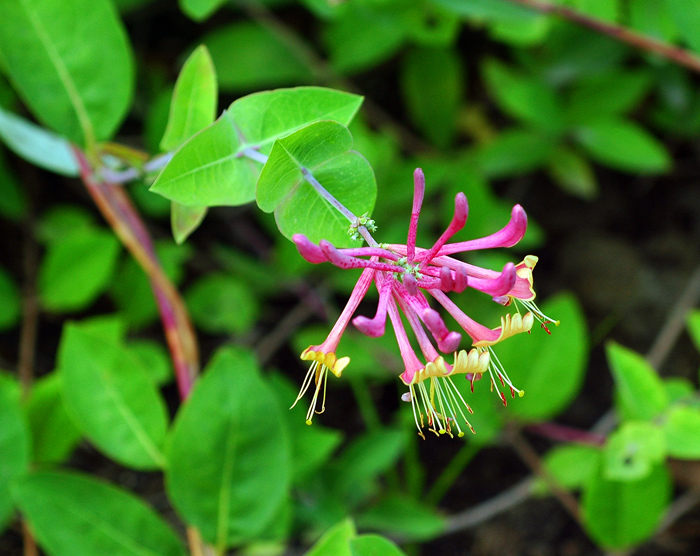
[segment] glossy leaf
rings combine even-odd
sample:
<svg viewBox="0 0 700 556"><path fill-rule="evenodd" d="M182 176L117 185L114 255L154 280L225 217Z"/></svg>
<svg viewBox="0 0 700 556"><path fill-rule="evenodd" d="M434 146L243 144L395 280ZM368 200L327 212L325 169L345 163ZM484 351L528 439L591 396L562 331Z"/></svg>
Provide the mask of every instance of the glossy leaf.
<svg viewBox="0 0 700 556"><path fill-rule="evenodd" d="M3 67L16 89L38 120L75 143L84 146L109 138L120 124L129 106L133 84L133 61L125 31L111 2L107 0L73 0L66 2L59 0L4 0L0 5L0 49Z"/></svg>
<svg viewBox="0 0 700 556"><path fill-rule="evenodd" d="M0 108L0 138L15 154L40 167L67 176L77 176L79 172L78 166L71 150L70 143L64 138L34 124L12 113Z"/></svg>
<svg viewBox="0 0 700 556"><path fill-rule="evenodd" d="M51 243L39 269L39 292L42 305L47 309L54 312L79 310L91 304L108 285L115 267L121 247L117 238L111 232L95 228L88 228L71 232L58 241Z"/></svg>
<svg viewBox="0 0 700 556"><path fill-rule="evenodd" d="M283 418L278 409L274 397L251 356L241 351L226 349L218 353L196 385L186 405L181 408L169 439L167 453L166 487L173 504L185 521L199 529L204 539L222 551L227 547L256 538L270 523L288 495L290 472L289 440L280 424Z"/></svg>
<svg viewBox="0 0 700 556"><path fill-rule="evenodd" d="M430 141L441 148L448 147L454 136L458 112L462 101L465 77L460 58L449 48L423 48L411 50L404 58L402 63L401 82L402 93L412 121ZM430 83L431 87L426 87L426 83Z"/></svg>
<svg viewBox="0 0 700 556"><path fill-rule="evenodd" d="M606 352L608 361L624 413L634 419L649 421L660 415L668 405L668 399L663 383L655 371L641 355L618 344L612 342L606 345Z"/></svg>
<svg viewBox="0 0 700 556"><path fill-rule="evenodd" d="M195 283L186 293L185 298L193 320L198 327L205 331L216 334L241 333L248 331L255 323L258 312L258 303L247 284L229 275L210 273Z"/></svg>
<svg viewBox="0 0 700 556"><path fill-rule="evenodd" d="M622 424L620 428L611 434L605 447L603 457L603 474L606 479L627 481L641 479L650 474L654 467L664 462L666 454L666 445L662 430L657 426L651 423L630 421Z"/></svg>
<svg viewBox="0 0 700 556"><path fill-rule="evenodd" d="M677 405L670 408L664 417L662 423L662 428L665 438L668 456L681 459L696 459L700 458L700 408L682 405Z"/></svg>
<svg viewBox="0 0 700 556"><path fill-rule="evenodd" d="M19 398L15 393L16 382L1 380L0 385L0 434L0 532L4 529L12 516L14 504L10 496L9 488L12 481L24 474L28 470L31 454L31 442L28 428L21 410Z"/></svg>
<svg viewBox="0 0 700 556"><path fill-rule="evenodd" d="M350 540L356 536L356 530L354 525L350 519L339 523L328 530L324 534L304 556L352 556L349 544Z"/></svg>
<svg viewBox="0 0 700 556"><path fill-rule="evenodd" d="M89 440L108 455L123 464L140 469L155 469L163 466L164 458L162 450L167 427L167 414L164 402L147 372L139 366L139 361L123 349L119 343L109 342L106 338L85 333L78 324L66 324L59 348L58 365L62 375L63 393L69 412L78 426Z"/></svg>
<svg viewBox="0 0 700 556"><path fill-rule="evenodd" d="M312 82L313 73L304 60L276 33L254 21L239 21L230 25L216 30L202 39L210 51L219 76L219 85L222 91L231 92L248 91L288 85L296 85Z"/></svg>
<svg viewBox="0 0 700 556"><path fill-rule="evenodd" d="M629 121L611 117L588 121L576 131L575 138L588 152L595 160L607 166L624 171L639 173L658 173L668 171L671 165L671 159L663 144L641 127Z"/></svg>
<svg viewBox="0 0 700 556"><path fill-rule="evenodd" d="M185 556L186 552L175 532L149 506L129 492L79 473L64 471L39 471L31 474L15 483L12 490L14 499L20 507L40 545L52 556L92 556L99 554L114 556Z"/></svg>
<svg viewBox="0 0 700 556"><path fill-rule="evenodd" d="M655 466L645 478L635 481L617 481L604 478L601 474L596 474L583 493L582 502L582 518L587 532L596 543L606 548L620 549L632 546L652 536L669 502L671 494L671 481L668 471L663 465Z"/></svg>
<svg viewBox="0 0 700 556"><path fill-rule="evenodd" d="M333 90L313 87L284 89L249 95L234 102L217 121L194 136L179 149L150 189L181 204L193 206L238 205L253 201L255 194L255 183L263 165L241 156L246 149L255 149L267 156L276 140L318 120L333 120L345 125L353 118L362 101L362 97Z"/></svg>
<svg viewBox="0 0 700 556"><path fill-rule="evenodd" d="M351 556L406 556L404 552L397 547L394 543L378 535L362 535L349 541Z"/></svg>
<svg viewBox="0 0 700 556"><path fill-rule="evenodd" d="M61 463L67 459L81 440L82 435L67 412L62 394L62 376L60 372L53 372L38 379L33 385L26 409L31 430L33 462L41 464L52 463Z"/></svg>
<svg viewBox="0 0 700 556"><path fill-rule="evenodd" d="M213 123L216 117L216 110L218 94L215 68L208 50L202 45L197 48L186 61L179 75L173 92L168 123L163 137L159 145L164 152L174 150L193 135L205 127Z"/></svg>
<svg viewBox="0 0 700 556"><path fill-rule="evenodd" d="M304 169L308 170L322 186L327 191L358 217L373 210L376 197L376 184L370 164L358 153L348 150L352 145L352 138L346 127L333 121L322 121L310 125L286 137L275 142L267 162L261 173L256 190L258 205L266 212L275 211L275 218L281 233L290 239L295 233L304 233L313 243L325 239L338 246L350 245L352 241L347 234L350 222L319 193L305 178Z"/></svg>
<svg viewBox="0 0 700 556"><path fill-rule="evenodd" d="M561 294L540 304L541 309L552 318L562 321L559 327L550 324L551 336L535 326L531 334L518 335L495 347L495 352L517 387L525 391L524 397L515 399L508 404L507 415L513 414L524 420L535 421L549 419L569 405L578 392L583 382L588 356L588 337L584 316L576 299L568 294Z"/></svg>

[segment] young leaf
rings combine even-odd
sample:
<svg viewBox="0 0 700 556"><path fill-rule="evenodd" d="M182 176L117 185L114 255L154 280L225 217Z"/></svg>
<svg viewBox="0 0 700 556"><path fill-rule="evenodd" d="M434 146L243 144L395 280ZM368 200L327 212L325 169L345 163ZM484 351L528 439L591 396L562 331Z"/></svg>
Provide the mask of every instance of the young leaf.
<svg viewBox="0 0 700 556"><path fill-rule="evenodd" d="M3 0L0 4L0 48L4 68L10 80L38 120L75 143L85 147L109 138L122 121L131 100L133 81L133 61L125 31L111 2L107 0L41 0L30 2L23 0Z"/></svg>
<svg viewBox="0 0 700 556"><path fill-rule="evenodd" d="M555 447L546 454L543 461L546 469L562 487L570 490L583 488L597 470L601 456L601 450L597 447L575 444L568 444ZM544 480L537 478L532 488L534 494L546 494L550 490Z"/></svg>
<svg viewBox="0 0 700 556"><path fill-rule="evenodd" d="M663 383L653 368L639 354L620 345L612 342L606 345L607 358L619 395L620 402L626 414L635 419L648 421L660 415L668 405L668 399Z"/></svg>
<svg viewBox="0 0 700 556"><path fill-rule="evenodd" d="M651 473L653 468L664 461L666 454L666 446L662 430L652 423L632 421L623 423L619 429L610 435L603 453L603 474L606 479L626 481L642 479Z"/></svg>
<svg viewBox="0 0 700 556"><path fill-rule="evenodd" d="M195 21L199 22L206 19L225 3L225 0L179 0L179 5L182 12Z"/></svg>
<svg viewBox="0 0 700 556"><path fill-rule="evenodd" d="M339 523L328 530L323 535L307 553L305 556L352 556L349 544L350 540L356 536L356 530L354 525L350 519Z"/></svg>
<svg viewBox="0 0 700 556"><path fill-rule="evenodd" d="M202 39L210 51L219 75L219 85L222 90L228 92L241 92L280 86L307 83L313 81L313 73L303 58L299 57L278 34L254 21L240 21L216 30Z"/></svg>
<svg viewBox="0 0 700 556"><path fill-rule="evenodd" d="M524 334L511 338L496 348L496 353L517 387L525 391L525 396L508 404L507 414L515 414L521 419L535 421L549 419L565 408L577 394L582 384L587 363L588 351L588 336L584 317L581 309L574 296L563 294L542 303L542 310L551 317L561 321L560 327L551 326L551 336L540 330L534 329L531 335ZM478 384L474 388L483 386Z"/></svg>
<svg viewBox="0 0 700 556"><path fill-rule="evenodd" d="M411 50L404 58L402 63L401 86L403 96L412 120L431 142L441 148L449 147L454 135L458 111L462 101L465 77L460 58L451 49L441 48L423 48ZM425 87L426 83L432 83L432 87Z"/></svg>
<svg viewBox="0 0 700 556"><path fill-rule="evenodd" d="M665 466L657 464L645 478L635 481L619 481L607 479L600 473L596 474L584 490L582 500L582 518L587 531L594 541L604 547L612 549L621 549L632 546L650 537L654 532L669 502L671 493L671 480Z"/></svg>
<svg viewBox="0 0 700 556"><path fill-rule="evenodd" d="M333 121L322 121L310 125L276 142L261 173L256 191L258 203L261 209L267 212L274 210L277 224L283 235L290 238L296 233L304 233L313 243L325 239L336 245L344 246L352 243L347 234L349 221L322 197L315 187L306 181L306 169L329 192L348 209L358 216L371 212L376 198L376 185L373 172L366 160L356 152L347 150L352 146L352 138L347 128Z"/></svg>
<svg viewBox="0 0 700 556"><path fill-rule="evenodd" d="M669 409L662 422L662 429L665 436L667 450L670 457L682 459L696 459L700 458L700 409L697 407L693 407L682 405L677 405Z"/></svg>
<svg viewBox="0 0 700 556"><path fill-rule="evenodd" d="M406 556L406 554L402 551L392 542L378 535L362 535L349 541L350 548L352 556Z"/></svg>
<svg viewBox="0 0 700 556"><path fill-rule="evenodd" d="M106 454L125 465L140 469L155 469L164 466L163 446L167 427L167 414L164 401L146 371L139 366L139 361L122 348L119 343L109 342L106 338L85 333L78 324L66 324L59 348L58 364L62 377L64 398L69 411L86 437Z"/></svg>
<svg viewBox="0 0 700 556"><path fill-rule="evenodd" d="M208 211L208 207L182 205L174 201L171 204L171 226L173 237L178 245L183 244L190 234L196 230L204 219Z"/></svg>
<svg viewBox="0 0 700 556"><path fill-rule="evenodd" d="M8 380L0 380L0 387L0 436L0 531L2 531L12 516L14 505L9 490L10 483L28 470L30 459L30 438L28 428L21 410L19 399L15 394L16 382Z"/></svg>
<svg viewBox="0 0 700 556"><path fill-rule="evenodd" d="M576 131L575 138L589 153L596 160L602 164L624 171L649 174L667 172L671 166L671 159L664 146L647 131L633 122L613 117L603 117L599 119L588 121Z"/></svg>
<svg viewBox="0 0 700 556"><path fill-rule="evenodd" d="M168 123L159 147L164 151L176 150L183 142L215 120L218 94L217 89L216 72L210 55L205 46L201 45L187 59L179 75L173 92Z"/></svg>
<svg viewBox="0 0 700 556"><path fill-rule="evenodd" d="M571 194L584 199L591 199L597 196L598 192L598 186L594 172L587 160L581 156L574 150L562 145L557 147L552 154L549 164L549 170L550 174L561 188Z"/></svg>
<svg viewBox="0 0 700 556"><path fill-rule="evenodd" d="M79 172L78 166L67 140L16 115L0 108L0 137L3 141L15 154L40 167L67 176L77 176Z"/></svg>
<svg viewBox="0 0 700 556"><path fill-rule="evenodd" d="M39 271L39 293L44 308L54 312L79 310L91 304L108 285L116 264L121 247L117 238L110 232L96 228L88 228L71 232L58 241L49 244L47 253L41 264Z"/></svg>
<svg viewBox="0 0 700 556"><path fill-rule="evenodd" d="M34 383L26 409L31 430L33 462L41 464L62 462L68 458L83 437L67 412L62 395L62 376L60 372L53 372L40 378Z"/></svg>
<svg viewBox="0 0 700 556"><path fill-rule="evenodd" d="M129 492L79 473L63 471L39 471L31 474L16 482L12 489L13 497L27 519L40 545L52 556L93 556L97 554L115 556L185 556L186 552L176 534L164 520L142 501Z"/></svg>
<svg viewBox="0 0 700 556"><path fill-rule="evenodd" d="M254 149L264 155L269 153L275 140L318 120L332 120L346 125L352 120L362 101L362 97L334 90L315 87L303 87L252 94L235 101L217 121L194 136L180 148L150 189L181 204L193 206L238 205L252 201L255 196L255 185L262 165L241 155L247 149Z"/></svg>
<svg viewBox="0 0 700 556"><path fill-rule="evenodd" d="M372 506L357 517L358 526L363 530L379 531L386 534L398 536L408 541L428 540L434 538L444 531L446 524L446 519L428 505L402 495L389 495L387 498Z"/></svg>
<svg viewBox="0 0 700 556"><path fill-rule="evenodd" d="M281 423L283 419L268 385L264 382L252 357L244 352L226 348L217 354L195 387L186 405L181 408L169 438L167 450L166 487L173 504L186 522L198 528L204 539L222 552L225 548L256 538L269 524L288 495L290 468L289 442Z"/></svg>

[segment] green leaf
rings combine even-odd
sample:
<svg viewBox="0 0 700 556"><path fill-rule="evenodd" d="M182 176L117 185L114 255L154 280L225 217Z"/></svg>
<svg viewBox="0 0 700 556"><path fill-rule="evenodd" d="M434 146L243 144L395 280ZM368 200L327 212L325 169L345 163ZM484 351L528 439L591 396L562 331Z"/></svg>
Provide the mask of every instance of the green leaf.
<svg viewBox="0 0 700 556"><path fill-rule="evenodd" d="M21 299L19 290L9 273L0 266L0 330L6 330L12 328L18 323L21 312Z"/></svg>
<svg viewBox="0 0 700 556"><path fill-rule="evenodd" d="M656 425L646 422L629 421L622 424L620 428L610 435L603 454L603 474L606 479L627 481L641 479L649 475L653 468L664 461L666 454L666 446L662 430Z"/></svg>
<svg viewBox="0 0 700 556"><path fill-rule="evenodd" d="M553 143L549 138L533 129L527 129L511 128L501 133L492 140L476 149L476 162L486 176L493 179L525 174L533 171L546 164L553 156Z"/></svg>
<svg viewBox="0 0 700 556"><path fill-rule="evenodd" d="M562 108L555 89L537 78L520 74L496 60L488 60L484 66L484 77L492 95L501 109L515 118L544 129L556 131L560 129L562 124Z"/></svg>
<svg viewBox="0 0 700 556"><path fill-rule="evenodd" d="M27 195L20 184L15 175L10 169L3 152L0 152L0 216L12 221L17 222L26 216L28 210ZM0 136L2 131L0 128Z"/></svg>
<svg viewBox="0 0 700 556"><path fill-rule="evenodd" d="M167 427L167 413L163 399L145 370L140 367L139 361L122 348L121 344L85 332L76 324L66 324L59 348L58 366L62 374L63 394L68 410L85 436L101 450L114 459L128 466L140 469L155 469L164 466L163 446Z"/></svg>
<svg viewBox="0 0 700 556"><path fill-rule="evenodd" d="M696 459L700 458L700 409L697 407L693 407L682 405L677 405L670 408L664 417L662 423L662 429L665 437L668 454L671 457L682 459Z"/></svg>
<svg viewBox="0 0 700 556"><path fill-rule="evenodd" d="M231 92L240 92L279 86L307 83L313 80L313 73L304 60L297 55L279 35L253 21L240 21L217 30L201 39L209 49L219 76L219 85L222 91Z"/></svg>
<svg viewBox="0 0 700 556"><path fill-rule="evenodd" d="M316 87L290 88L249 95L234 102L217 121L194 136L179 149L153 185L151 190L182 204L192 206L239 205L252 201L255 196L255 186L261 165L241 155L247 149L256 149L264 155L269 153L275 140L290 134L316 121L331 120L347 125L352 119L362 103L362 96Z"/></svg>
<svg viewBox="0 0 700 556"><path fill-rule="evenodd" d="M651 537L668 505L671 494L671 481L667 469L662 465L657 465L645 478L635 481L618 481L607 479L600 473L596 474L583 492L582 503L582 518L587 532L597 544L610 549L621 549L635 545Z"/></svg>
<svg viewBox="0 0 700 556"><path fill-rule="evenodd" d="M0 385L0 430L0 532L4 529L12 516L14 504L10 496L9 487L10 483L25 473L28 469L30 458L30 438L28 428L21 410L19 399L15 392L16 382L1 380Z"/></svg>
<svg viewBox="0 0 700 556"><path fill-rule="evenodd" d="M72 152L70 144L67 140L16 115L0 108L0 137L10 150L22 158L42 168L67 176L78 176L79 168Z"/></svg>
<svg viewBox="0 0 700 556"><path fill-rule="evenodd" d="M132 340L128 342L127 349L134 357L140 361L140 366L144 369L155 384L160 385L167 384L173 380L174 373L172 367L170 356L163 344L153 340L143 339L138 340Z"/></svg>
<svg viewBox="0 0 700 556"><path fill-rule="evenodd" d="M349 520L345 520L330 528L314 545L304 556L352 556L350 551L349 542L355 537L356 533L354 524Z"/></svg>
<svg viewBox="0 0 700 556"><path fill-rule="evenodd" d="M438 147L445 148L450 145L454 136L458 112L462 101L465 79L464 72L460 59L451 49L441 48L412 49L402 60L401 83L402 94L412 120L425 136ZM426 87L426 83L431 83L432 87Z"/></svg>
<svg viewBox="0 0 700 556"><path fill-rule="evenodd" d="M591 16L595 18L604 20L615 24L618 20L620 7L618 0L573 0L574 8L583 13Z"/></svg>
<svg viewBox="0 0 700 556"><path fill-rule="evenodd" d="M636 0L628 4L630 26L634 29L642 33L659 39L668 43L672 43L676 42L678 31L673 22L666 2L660 2L657 0Z"/></svg>
<svg viewBox="0 0 700 556"><path fill-rule="evenodd" d="M615 383L624 415L628 415L632 419L649 421L660 415L668 405L668 399L663 383L655 371L641 355L618 344L611 342L606 345L606 352L608 361Z"/></svg>
<svg viewBox="0 0 700 556"><path fill-rule="evenodd" d="M445 530L446 522L445 518L436 513L434 509L425 504L403 495L394 494L389 496L359 515L357 519L358 525L361 529L378 531L391 536L398 536L408 541L428 540L436 537Z"/></svg>
<svg viewBox="0 0 700 556"><path fill-rule="evenodd" d="M663 144L641 127L632 122L611 117L586 122L576 131L575 138L589 153L595 160L607 166L624 171L649 174L667 172L671 166L671 159Z"/></svg>
<svg viewBox="0 0 700 556"><path fill-rule="evenodd" d="M95 227L95 221L92 213L85 208L77 205L62 205L58 204L51 207L42 217L37 231L39 240L47 244L60 243L69 235L75 231L81 231L87 234Z"/></svg>
<svg viewBox="0 0 700 556"><path fill-rule="evenodd" d="M362 535L349 541L352 556L406 556L404 552L399 549L394 543L378 535Z"/></svg>
<svg viewBox="0 0 700 556"><path fill-rule="evenodd" d="M15 483L12 489L14 499L21 508L40 544L52 556L93 556L99 554L114 556L185 556L186 552L176 534L153 509L127 491L78 473L63 471L42 471L33 473Z"/></svg>
<svg viewBox="0 0 700 556"><path fill-rule="evenodd" d="M193 320L198 327L207 332L218 334L234 333L239 334L246 332L254 325L259 311L257 301L247 284L229 275L211 273L199 280L186 292L185 299Z"/></svg>
<svg viewBox="0 0 700 556"><path fill-rule="evenodd" d="M193 20L198 22L206 19L222 6L227 0L179 0L180 10Z"/></svg>
<svg viewBox="0 0 700 556"><path fill-rule="evenodd" d="M110 231L94 228L73 231L65 236L62 240L51 243L39 269L39 291L41 302L46 309L56 312L81 310L91 304L108 286L121 248L119 241Z"/></svg>
<svg viewBox="0 0 700 556"><path fill-rule="evenodd" d="M268 386L262 379L254 359L245 352L227 349L218 352L193 390L187 404L182 407L169 437L167 452L166 487L171 500L185 522L198 528L206 541L216 546L218 550L256 538L268 525L289 494L290 466L289 443L275 399Z"/></svg>
<svg viewBox="0 0 700 556"><path fill-rule="evenodd" d="M277 140L261 173L256 191L258 204L263 211L269 212L274 210L277 224L282 234L291 239L294 234L303 232L313 243L325 239L338 246L352 245L352 240L346 235L350 222L318 192L305 178L305 168L334 197L348 209L359 216L372 211L376 197L376 185L373 172L367 161L359 154L348 149L352 146L352 138L349 131L343 125L330 121L322 121L310 125L282 139Z"/></svg>
<svg viewBox="0 0 700 556"><path fill-rule="evenodd" d="M535 12L522 6L514 4L506 0L471 0L467 2L463 0L430 0L434 3L444 7L449 10L462 16L479 21L487 20L492 21L512 22L516 23L525 20L531 19L537 16Z"/></svg>
<svg viewBox="0 0 700 556"><path fill-rule="evenodd" d="M171 204L171 227L174 239L179 246L197 229L204 219L208 211L208 207L182 205L173 201Z"/></svg>
<svg viewBox="0 0 700 556"><path fill-rule="evenodd" d="M612 115L624 113L635 108L648 92L653 82L649 73L640 71L634 72L626 72L614 71L590 77L577 83L571 94L566 111L567 121L584 124L591 119L597 119L603 115Z"/></svg>
<svg viewBox="0 0 700 556"><path fill-rule="evenodd" d="M546 454L543 460L544 466L561 487L570 490L583 488L595 473L601 457L601 450L592 446L573 444L568 444L553 448ZM544 480L538 478L533 485L533 492L540 494L548 493L549 489Z"/></svg>
<svg viewBox="0 0 700 556"><path fill-rule="evenodd" d="M213 123L215 119L218 94L217 87L216 72L210 55L205 46L201 45L191 54L184 64L176 82L172 97L168 122L164 135L160 143L160 148L164 151L174 150L193 135L205 127Z"/></svg>
<svg viewBox="0 0 700 556"><path fill-rule="evenodd" d="M540 330L533 330L532 334L520 334L493 348L516 386L525 391L525 396L509 404L507 413L528 421L537 421L552 418L569 405L577 394L583 382L588 356L588 336L583 313L576 299L571 294L561 294L546 301L541 307L545 314L562 322L558 328L551 325L551 336Z"/></svg>
<svg viewBox="0 0 700 556"><path fill-rule="evenodd" d="M549 170L550 174L559 186L567 192L581 198L589 200L595 198L598 193L598 184L593 170L587 160L581 156L576 151L562 145L557 147L552 154L549 164Z"/></svg>
<svg viewBox="0 0 700 556"><path fill-rule="evenodd" d="M675 24L683 38L693 50L700 53L700 3L695 0L665 0L664 4L667 8Z"/></svg>
<svg viewBox="0 0 700 556"><path fill-rule="evenodd" d="M53 372L38 379L33 385L26 409L28 419L31 429L33 461L40 464L59 463L67 459L81 440L82 436L67 411L62 395L62 376L60 372Z"/></svg>
<svg viewBox="0 0 700 556"><path fill-rule="evenodd" d="M98 141L110 138L121 122L130 104L134 75L132 57L125 31L111 2L107 0L73 0L66 2L59 0L4 0L0 5L0 56L3 68L11 81L38 120L73 142L87 147Z"/></svg>

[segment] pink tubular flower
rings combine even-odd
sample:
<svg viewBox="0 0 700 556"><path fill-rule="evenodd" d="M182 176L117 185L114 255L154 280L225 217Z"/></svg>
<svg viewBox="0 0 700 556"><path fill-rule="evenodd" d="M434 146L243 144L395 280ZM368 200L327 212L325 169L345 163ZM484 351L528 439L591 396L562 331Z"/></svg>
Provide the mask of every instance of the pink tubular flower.
<svg viewBox="0 0 700 556"><path fill-rule="evenodd" d="M491 347L517 333L530 331L536 319L548 333L547 323L555 322L542 313L534 302L533 270L538 258L530 255L517 265L508 262L500 272L481 268L453 258L453 254L475 250L514 246L523 238L527 225L527 216L520 205L514 205L508 225L491 235L483 238L454 243L447 243L466 223L468 212L467 198L462 192L456 196L454 215L446 230L430 249L416 248L417 227L425 189L424 172L419 168L414 173L414 200L406 244L374 244L367 247L338 249L325 240L316 245L299 233L292 237L300 253L310 263L329 262L342 269L363 268L363 272L342 314L323 345L308 347L300 357L313 362L295 403L303 396L314 377L316 386L306 422L310 424L322 386L324 395L328 369L338 377L349 362L349 357L336 358L335 352L341 336L372 281L380 294L374 318L359 316L352 320L355 327L370 338L384 335L388 315L394 330L405 369L399 378L409 389L401 398L411 402L415 421L420 435L425 424L432 433L451 435L455 427L458 436L464 436L460 422L474 432L466 416L471 410L453 381L453 376L463 374L472 384L488 371L492 388L496 389L504 405L507 400L498 385L509 388L512 396L524 393L515 387ZM481 291L503 306L515 305L516 312L501 317L501 325L491 330L470 318L447 296L450 291L460 292L468 287ZM449 330L439 313L429 305L428 298L432 298L449 313L472 342L471 350L459 349L463 333ZM414 351L399 312L404 314L420 350L421 357ZM439 352L453 354L451 365ZM527 311L521 314L520 305Z"/></svg>

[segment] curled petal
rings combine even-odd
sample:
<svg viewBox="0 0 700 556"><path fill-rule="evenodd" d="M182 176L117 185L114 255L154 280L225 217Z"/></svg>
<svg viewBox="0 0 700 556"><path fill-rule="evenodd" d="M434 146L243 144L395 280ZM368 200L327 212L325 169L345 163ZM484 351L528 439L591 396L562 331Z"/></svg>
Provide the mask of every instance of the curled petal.
<svg viewBox="0 0 700 556"><path fill-rule="evenodd" d="M429 308L423 311L422 316L423 321L438 342L438 348L443 352L452 352L456 351L461 341L461 334L449 331L439 313L433 309Z"/></svg>
<svg viewBox="0 0 700 556"><path fill-rule="evenodd" d="M318 264L324 262L328 262L328 258L323 252L320 247L314 244L303 234L294 234L292 239L302 257L309 262L313 264Z"/></svg>
<svg viewBox="0 0 700 556"><path fill-rule="evenodd" d="M473 347L470 351L462 350L455 354L452 374L466 374L469 379L473 379L474 377L478 377L488 370L490 362L490 354L488 350L479 350Z"/></svg>
<svg viewBox="0 0 700 556"><path fill-rule="evenodd" d="M444 291L452 291L454 287L454 281L452 277L452 273L449 268L443 266L440 270L440 279L441 285L440 289Z"/></svg>
<svg viewBox="0 0 700 556"><path fill-rule="evenodd" d="M512 210L510 221L505 227L491 235L482 238L455 243L446 245L438 252L438 256L448 255L461 252L492 248L505 247L511 247L519 242L525 234L527 227L527 216L523 208L519 205L515 205Z"/></svg>
<svg viewBox="0 0 700 556"><path fill-rule="evenodd" d="M455 272L454 286L453 291L460 293L466 289L469 284L469 280L468 275L465 269L460 266Z"/></svg>
<svg viewBox="0 0 700 556"><path fill-rule="evenodd" d="M305 361L313 361L328 368L336 377L340 377L343 371L350 362L350 358L348 357L337 358L334 352L313 351L313 348L317 348L319 346L311 346L301 353L300 358Z"/></svg>
<svg viewBox="0 0 700 556"><path fill-rule="evenodd" d="M388 301L391 293L392 282L392 278L385 278L380 287L380 296L376 314L373 320L363 316L359 316L352 320L354 326L362 333L370 337L379 337L383 335L385 331Z"/></svg>
<svg viewBox="0 0 700 556"><path fill-rule="evenodd" d="M538 257L531 255L527 255L523 261L515 266L517 279L513 287L506 295L525 301L532 301L536 296L533 286L533 270L538 261Z"/></svg>
<svg viewBox="0 0 700 556"><path fill-rule="evenodd" d="M510 314L501 317L501 326L494 329L491 335L497 334L495 337L482 339L474 342L474 346L479 347L484 347L493 345L510 337L516 334L530 331L534 322L534 318L533 313L529 312L522 316L520 313Z"/></svg>
<svg viewBox="0 0 700 556"><path fill-rule="evenodd" d="M469 283L470 287L495 297L506 295L511 291L515 284L517 278L515 265L509 262L504 266L503 270L497 278L493 279L487 279L473 278Z"/></svg>

